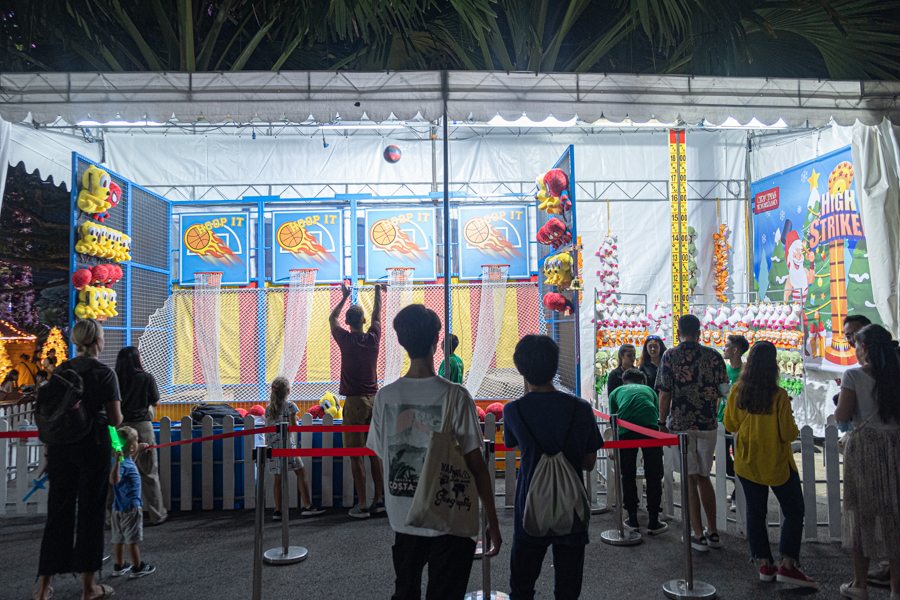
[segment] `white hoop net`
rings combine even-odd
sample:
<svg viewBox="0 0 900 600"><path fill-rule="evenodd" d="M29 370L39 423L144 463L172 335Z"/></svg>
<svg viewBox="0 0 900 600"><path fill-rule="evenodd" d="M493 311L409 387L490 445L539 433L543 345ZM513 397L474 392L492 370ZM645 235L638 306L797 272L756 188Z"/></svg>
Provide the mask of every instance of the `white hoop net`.
<svg viewBox="0 0 900 600"><path fill-rule="evenodd" d="M479 304L479 314L471 363L464 384L474 398L477 398L485 378L494 361L503 325L504 313L506 302L508 265L484 265Z"/></svg>
<svg viewBox="0 0 900 600"><path fill-rule="evenodd" d="M396 333L393 327L393 321L400 310L412 302L412 288L414 272L414 268L389 268L388 273L388 287L386 293L384 316L382 320L382 336L385 340L385 366L383 386L395 381L401 376L404 362L404 350L399 344Z"/></svg>
<svg viewBox="0 0 900 600"><path fill-rule="evenodd" d="M290 382L294 383L306 349L307 339L313 304L313 298L317 269L297 269L290 271L290 282L287 294L284 321L284 341L278 369L278 374L287 378Z"/></svg>
<svg viewBox="0 0 900 600"><path fill-rule="evenodd" d="M223 396L222 385L219 372L219 324L221 312L221 272L194 273L195 285L193 295L193 304L194 328L197 354L207 391L207 402L223 402Z"/></svg>

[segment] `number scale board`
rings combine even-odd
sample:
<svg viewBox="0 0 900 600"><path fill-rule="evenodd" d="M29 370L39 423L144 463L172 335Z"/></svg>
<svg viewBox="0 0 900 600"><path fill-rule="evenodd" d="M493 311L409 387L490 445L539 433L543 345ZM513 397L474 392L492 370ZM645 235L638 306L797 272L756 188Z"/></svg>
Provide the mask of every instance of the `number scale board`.
<svg viewBox="0 0 900 600"><path fill-rule="evenodd" d="M343 278L342 260L343 244L342 210L316 210L306 209L304 210L282 211L273 212L273 225L274 239L272 259L273 269L273 284L285 284L290 282L290 269L317 268L316 283L340 283Z"/></svg>
<svg viewBox="0 0 900 600"><path fill-rule="evenodd" d="M528 251L529 234L528 223L528 207L524 205L500 205L496 206L459 207L458 232L460 280L480 279L483 273L482 266L489 264L509 264L508 279L529 278Z"/></svg>
<svg viewBox="0 0 900 600"><path fill-rule="evenodd" d="M192 213L180 215L181 230L180 259L180 284L188 286L194 285L194 272L222 271L222 285L246 285L250 283L249 261L249 212L230 212L228 213Z"/></svg>
<svg viewBox="0 0 900 600"><path fill-rule="evenodd" d="M674 326L674 340L678 340L677 323L679 317L689 313L689 305L688 301L690 276L688 266L689 262L687 212L686 204L685 131L669 130L670 167L671 254L672 268L672 302Z"/></svg>

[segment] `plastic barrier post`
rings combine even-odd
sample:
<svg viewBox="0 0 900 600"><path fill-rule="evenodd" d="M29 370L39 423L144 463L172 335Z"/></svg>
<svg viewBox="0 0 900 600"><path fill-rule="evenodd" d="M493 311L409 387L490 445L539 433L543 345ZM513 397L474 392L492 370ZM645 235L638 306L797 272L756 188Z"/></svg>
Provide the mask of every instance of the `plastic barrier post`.
<svg viewBox="0 0 900 600"><path fill-rule="evenodd" d="M693 574L691 547L690 498L689 490L688 459L688 441L686 433L678 434L681 463L681 487L685 577L678 580L670 580L663 584L663 590L666 597L675 600L684 598L697 599L710 599L716 597L716 589L711 585L701 581L694 581Z"/></svg>
<svg viewBox="0 0 900 600"><path fill-rule="evenodd" d="M591 507L591 514L602 514L610 511L608 492L607 494L607 503L601 504L598 498L598 492L596 488L600 474L600 468L601 460L599 449L595 454L598 459L593 469L584 472L585 483ZM599 419L595 415L595 421Z"/></svg>
<svg viewBox="0 0 900 600"><path fill-rule="evenodd" d="M256 467L256 488L254 546L253 569L252 600L261 600L263 549L263 535L265 504L265 474L267 445L261 445L254 450ZM246 455L245 460L251 458Z"/></svg>
<svg viewBox="0 0 900 600"><path fill-rule="evenodd" d="M476 558L482 558L482 589L465 595L464 600L508 600L509 596L503 592L492 590L491 573L491 558L485 556L481 553L477 553ZM485 422L484 456L490 478L493 484L496 477L495 444L494 438L495 432L494 415L487 415ZM487 513L482 509L482 548L489 548L490 542L488 534L488 524Z"/></svg>
<svg viewBox="0 0 900 600"><path fill-rule="evenodd" d="M264 553L264 559L267 564L278 565L293 564L304 560L309 556L306 548L298 546L290 546L289 533L289 518L290 510L289 487L291 483L288 469L289 463L288 457L280 457L282 525L282 547L268 550ZM290 449L288 422L283 422L278 425L283 449Z"/></svg>
<svg viewBox="0 0 900 600"><path fill-rule="evenodd" d="M618 528L614 530L608 530L601 533L601 540L605 543L616 546L621 546L634 545L641 542L642 538L639 532L627 530L625 529L623 519L623 507L620 450L614 448L613 453L615 469L615 485L616 509L615 513L618 524ZM618 418L616 414L610 415L610 425L614 441L619 441L618 424Z"/></svg>

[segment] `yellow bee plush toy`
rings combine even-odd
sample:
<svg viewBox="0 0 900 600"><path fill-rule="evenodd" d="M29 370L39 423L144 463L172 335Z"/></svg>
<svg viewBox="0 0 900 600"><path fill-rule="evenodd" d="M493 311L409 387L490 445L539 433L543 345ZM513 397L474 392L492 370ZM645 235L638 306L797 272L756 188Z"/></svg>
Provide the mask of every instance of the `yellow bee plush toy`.
<svg viewBox="0 0 900 600"><path fill-rule="evenodd" d="M110 192L110 186L111 178L107 172L93 165L87 169L83 175L81 185L82 188L78 195L76 203L79 208L84 212L93 214L106 212L113 205L109 202Z"/></svg>
<svg viewBox="0 0 900 600"><path fill-rule="evenodd" d="M327 391L320 401L319 405L322 406L326 413L330 414L335 419L342 419L343 417L342 411L343 407L342 405L334 395Z"/></svg>

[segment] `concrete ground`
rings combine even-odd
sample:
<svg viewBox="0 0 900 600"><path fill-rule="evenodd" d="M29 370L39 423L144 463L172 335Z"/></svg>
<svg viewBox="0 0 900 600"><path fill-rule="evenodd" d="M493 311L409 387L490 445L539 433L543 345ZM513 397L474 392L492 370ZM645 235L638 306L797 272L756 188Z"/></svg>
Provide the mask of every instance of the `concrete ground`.
<svg viewBox="0 0 900 600"><path fill-rule="evenodd" d="M163 526L145 528L142 558L158 568L155 574L136 580L109 577L109 564L104 568L104 582L114 585L117 599L249 600L251 594L253 534L253 511L221 512L174 513ZM367 599L389 598L393 590L393 570L390 548L394 536L385 517L374 517L362 522L348 517L345 509L335 509L318 518L291 521L291 543L309 548L309 559L299 564L282 567L264 566L263 598ZM615 526L611 512L591 518L591 542L586 552L583 598L638 599L663 598L662 582L683 576L683 554L679 521L671 520L669 532L632 547L613 547L600 542L600 533ZM803 546L804 569L824 586L818 591L759 581L751 564L746 540L725 535L723 549L693 554L695 577L714 585L723 599L839 598L838 585L852 578L851 556L836 543L808 543ZM39 516L0 519L0 599L24 600L32 596L43 523ZM492 561L493 589L508 592L509 556L513 522L512 510L499 509L504 544L499 557ZM78 600L80 593L79 581L69 576L55 577L56 600ZM552 558L549 552L537 584L537 598L553 598ZM280 524L266 521L264 549L280 546ZM481 590L482 568L476 560L470 578L468 590ZM872 588L872 599L889 598L888 590Z"/></svg>

